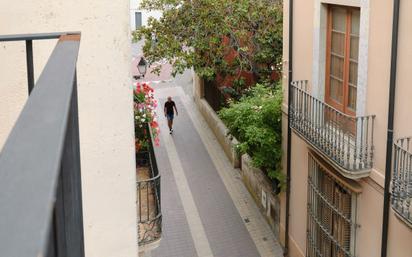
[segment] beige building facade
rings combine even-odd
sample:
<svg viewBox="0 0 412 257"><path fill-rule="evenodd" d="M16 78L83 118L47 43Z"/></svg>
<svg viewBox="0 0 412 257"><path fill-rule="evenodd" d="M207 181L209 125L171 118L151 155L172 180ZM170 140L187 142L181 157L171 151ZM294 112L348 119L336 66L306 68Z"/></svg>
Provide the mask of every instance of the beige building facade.
<svg viewBox="0 0 412 257"><path fill-rule="evenodd" d="M343 256L374 257L381 256L384 197L388 112L391 71L391 54L394 1L360 0L293 0L293 35L292 46L293 54L292 81L299 81L290 86L291 102L288 106L289 56L289 0L284 2L284 71L283 82L285 94L283 124L283 149L287 153L287 135L288 113L291 119L291 173L289 227L289 252L292 257L309 256ZM412 89L408 83L411 67L409 60L412 56L412 34L408 32L412 24L412 17L408 14L412 8L412 1L400 1L399 27L394 122L394 141L391 174L392 174L388 229L387 257L412 257L412 211L410 205L412 195L411 152L408 147L409 140L396 141L412 135L412 122L410 118ZM286 217L282 211L280 234L281 241L285 242L284 236ZM286 207L286 195L282 196L282 210ZM283 166L287 172L287 160L285 155Z"/></svg>
<svg viewBox="0 0 412 257"><path fill-rule="evenodd" d="M136 188L132 86L130 69L131 53L131 45L129 7L130 0L110 1L76 0L72 1L18 1L0 0L0 35L77 31L81 32L81 38L77 69L81 164L82 172L83 216L85 244L85 252L87 257L129 257L138 255L136 207ZM0 42L0 151L3 146L19 115L27 99L27 81L25 47L24 42ZM36 81L56 44L56 40L33 41L34 65L34 76Z"/></svg>

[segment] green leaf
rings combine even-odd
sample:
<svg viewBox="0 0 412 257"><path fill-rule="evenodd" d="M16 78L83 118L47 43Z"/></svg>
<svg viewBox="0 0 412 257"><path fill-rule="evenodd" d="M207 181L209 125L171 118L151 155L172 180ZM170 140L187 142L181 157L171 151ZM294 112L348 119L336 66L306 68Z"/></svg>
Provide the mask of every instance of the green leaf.
<svg viewBox="0 0 412 257"><path fill-rule="evenodd" d="M266 85L258 84L251 88L247 95L244 95L239 101L231 103L228 108L223 108L218 114L226 125L231 135L237 138L240 142L237 146L237 150L241 153L248 153L252 159L252 165L267 171L270 178L276 178L280 180L282 150L281 149L281 115L282 92L279 85Z"/></svg>
<svg viewBox="0 0 412 257"><path fill-rule="evenodd" d="M163 14L159 20L150 18L147 25L133 32L133 41L144 39L145 43L143 50L147 60L153 62L165 59L172 63L173 67L172 74L183 72L186 68L193 68L201 77L212 78L219 74L225 74L225 76L232 76L243 71L253 71L259 82L271 74L271 66L278 68L282 60L282 2L275 0L194 0L190 1L176 0L142 0L140 9L150 10L160 10ZM231 62L227 59L231 51L239 52Z"/></svg>

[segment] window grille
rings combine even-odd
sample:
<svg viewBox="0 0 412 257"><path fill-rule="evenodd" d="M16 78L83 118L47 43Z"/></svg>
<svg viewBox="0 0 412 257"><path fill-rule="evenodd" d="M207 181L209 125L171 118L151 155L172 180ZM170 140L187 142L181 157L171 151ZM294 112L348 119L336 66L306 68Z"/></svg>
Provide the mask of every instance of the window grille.
<svg viewBox="0 0 412 257"><path fill-rule="evenodd" d="M308 180L307 235L307 257L354 257L355 247L356 221L356 195L343 185L336 179L325 171L313 156L309 153L309 175Z"/></svg>

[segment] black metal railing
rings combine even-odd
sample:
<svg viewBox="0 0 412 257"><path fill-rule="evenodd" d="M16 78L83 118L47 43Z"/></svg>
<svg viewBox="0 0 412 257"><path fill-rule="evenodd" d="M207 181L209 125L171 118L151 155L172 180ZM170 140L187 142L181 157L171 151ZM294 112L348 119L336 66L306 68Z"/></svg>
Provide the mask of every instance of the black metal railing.
<svg viewBox="0 0 412 257"><path fill-rule="evenodd" d="M81 179L77 94L76 65L80 42L80 32L72 33L56 33L0 36L0 41L26 41L26 49L28 85L30 95L21 112L4 146L0 156L0 256L15 257L23 257L84 256L84 248ZM32 41L43 39L59 39L36 83L34 81Z"/></svg>
<svg viewBox="0 0 412 257"><path fill-rule="evenodd" d="M339 111L327 104L323 101L316 98L307 91L307 81L294 81L291 86L292 101L290 103L291 127L307 141L311 145L335 164L341 171L344 176L351 178L358 178L367 176L373 165L373 158L374 146L373 142L374 124L375 115L359 116L353 117Z"/></svg>
<svg viewBox="0 0 412 257"><path fill-rule="evenodd" d="M224 107L226 107L226 99L224 94L221 89L220 90L216 82L217 81L204 80L204 97L205 99L215 112L221 111L220 110Z"/></svg>
<svg viewBox="0 0 412 257"><path fill-rule="evenodd" d="M162 224L161 201L161 191L160 176L156 160L152 142L151 140L147 151L139 152L136 155L136 162L138 170L138 173L143 171L141 168L148 170L147 179L139 179L137 182L138 218L138 242L139 246L145 245L160 240L162 233Z"/></svg>
<svg viewBox="0 0 412 257"><path fill-rule="evenodd" d="M412 198L412 141L410 137L398 139L394 145L394 161L393 165L392 186L391 190L392 192L392 197L391 201L393 210L404 220L412 227L412 204L411 206Z"/></svg>

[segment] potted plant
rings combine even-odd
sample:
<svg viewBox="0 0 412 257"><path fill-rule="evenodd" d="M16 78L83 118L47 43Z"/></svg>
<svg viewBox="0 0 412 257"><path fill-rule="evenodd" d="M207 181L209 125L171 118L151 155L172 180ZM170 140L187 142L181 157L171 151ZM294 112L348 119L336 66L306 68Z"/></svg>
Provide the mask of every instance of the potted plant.
<svg viewBox="0 0 412 257"><path fill-rule="evenodd" d="M134 92L134 114L135 136L135 146L136 152L147 151L150 141L153 137L153 141L156 146L160 145L159 144L159 137L160 129L157 121L156 112L157 102L154 98L154 89L146 83L141 84L137 82Z"/></svg>

